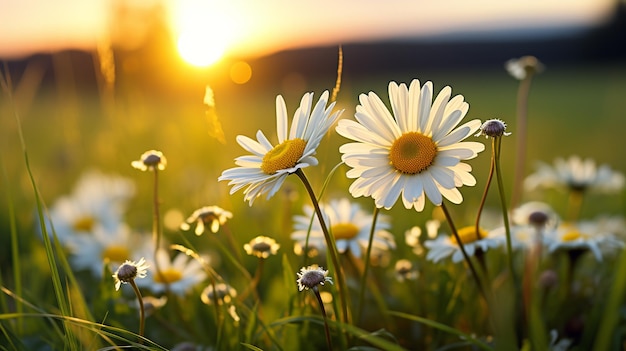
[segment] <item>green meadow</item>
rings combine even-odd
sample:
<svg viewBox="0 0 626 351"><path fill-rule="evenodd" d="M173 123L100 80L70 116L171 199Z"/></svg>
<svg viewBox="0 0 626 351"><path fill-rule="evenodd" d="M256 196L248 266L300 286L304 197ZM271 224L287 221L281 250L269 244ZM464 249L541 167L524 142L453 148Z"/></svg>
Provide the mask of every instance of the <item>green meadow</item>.
<svg viewBox="0 0 626 351"><path fill-rule="evenodd" d="M240 190L231 195L226 181L217 182L224 170L235 167L234 158L248 153L234 140L238 134L252 137L261 129L273 144L276 140L276 95L284 95L290 121L303 93L314 92L314 103L324 90L332 91L336 78L333 71L321 77L306 77L293 86L278 77L267 84L255 80L255 71L249 84L237 85L224 78L217 67L173 82L164 93L120 76L114 88L85 89L67 75L46 86L26 78L15 80L0 96L0 203L1 343L8 350L105 349L127 348L172 349L186 341L203 350L315 350L327 348L324 323L312 291L298 291L296 281L299 269L315 262L335 273L332 261L295 255L293 248L293 217L312 203L298 177L290 177L269 201L262 196L249 206ZM486 280L495 297L484 302L464 262L428 261L405 243L405 231L440 216L428 199L423 212L405 209L400 202L380 215L388 215L396 246L385 260L372 263L369 279L362 278L362 261L341 257L352 314L361 318L348 324L341 319L336 279L318 290L333 293L333 302L326 306L334 349L371 350L443 350L548 349L551 330L572 341L570 349L585 350L601 344L618 350L626 338L624 285L616 276L624 271L622 249L598 262L586 254L571 277L565 257L547 258L539 266L557 272L560 285L542 295L544 305L529 307L530 316L516 310L519 300L507 269L506 251L486 255ZM138 318L133 291L126 283L116 292L111 266L98 278L63 261L73 254L61 245L47 247L41 235L36 199L42 200L42 216L62 197L69 194L83 172L93 169L130 179L136 187L122 218L133 231L144 233L147 242L153 229L153 176L130 167L145 150L159 150L167 157L167 167L159 173L159 201L163 239L172 244L180 244L210 258L211 271L236 289L241 299L233 298L240 321L230 318L226 307L204 304L199 296L212 278L190 288L184 295L152 293L142 287L143 296L168 296L167 304L146 317L145 341L138 343ZM537 160L551 164L554 159L579 155L623 173L626 169L626 142L621 134L626 128L626 65L618 62L558 65L547 62L545 70L533 78L529 98L525 177L534 171ZM360 94L374 91L389 107L388 82L433 81L435 95L445 86L452 86L452 95L462 94L471 107L464 120L497 118L505 121L511 136L502 138L500 161L506 199L510 198L516 160L516 107L519 82L507 74L503 65L489 68L414 71L342 78L335 109L344 109L341 119L353 119ZM317 150L318 166L303 169L321 202L331 198L348 197L371 215L375 205L370 197L351 198L346 165L341 165L340 146L348 141L331 128ZM471 136L470 140L484 143L486 148L478 157L469 161L477 186L460 188L464 201L458 205L446 203L459 228L473 224L489 172L491 147L488 139ZM217 205L234 214L219 232L197 236L178 227L197 207ZM618 194L587 194L579 217L592 219L600 215L624 216L626 193L623 188ZM259 235L274 238L280 245L279 253L261 261L245 253L243 245ZM544 200L560 214L568 210L568 194L555 190L523 193L523 201ZM420 274L415 280L396 280L394 265L400 258L413 262ZM497 217L502 213L495 179L486 198L485 213ZM565 280L576 279L586 293L571 297ZM572 332L574 322L566 318L568 309L577 309L583 327ZM215 107L203 104L205 84L213 88ZM517 254L514 262L521 280L527 256ZM362 281L367 281L364 308L358 310ZM59 299L70 302L66 311L60 306ZM56 277L50 263L57 265L60 276ZM599 325L611 332L602 335Z"/></svg>

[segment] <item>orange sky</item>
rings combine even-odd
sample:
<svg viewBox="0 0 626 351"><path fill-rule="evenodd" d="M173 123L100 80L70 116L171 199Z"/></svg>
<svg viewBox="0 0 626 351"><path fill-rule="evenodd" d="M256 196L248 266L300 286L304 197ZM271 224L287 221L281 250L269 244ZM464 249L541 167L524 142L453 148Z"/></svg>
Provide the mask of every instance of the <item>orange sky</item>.
<svg viewBox="0 0 626 351"><path fill-rule="evenodd" d="M493 30L512 27L566 24L591 24L607 16L613 0L435 0L319 0L311 2L280 0L180 0L176 1L142 0L0 0L0 57L13 57L37 52L69 48L90 48L107 35L111 23L111 4L123 2L145 7L159 2L167 9L169 25L175 35L179 35L184 27L200 20L199 28L206 32L198 38L198 45L209 45L219 39L225 42L227 52L238 55L258 55L282 49L321 44L335 45L343 42L416 36L468 30Z"/></svg>

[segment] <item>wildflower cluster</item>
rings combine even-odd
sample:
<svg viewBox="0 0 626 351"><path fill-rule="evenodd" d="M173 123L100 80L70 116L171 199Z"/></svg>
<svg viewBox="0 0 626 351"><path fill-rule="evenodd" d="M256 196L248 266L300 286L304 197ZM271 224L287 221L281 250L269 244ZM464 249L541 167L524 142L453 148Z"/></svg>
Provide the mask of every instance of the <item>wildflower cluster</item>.
<svg viewBox="0 0 626 351"><path fill-rule="evenodd" d="M526 115L518 116L513 133L504 119L470 117L470 104L446 86L437 91L433 82L414 79L406 83L389 82L386 99L373 92L359 95L353 116L345 116L327 90L320 95L305 93L294 113L289 113L283 96L276 96L276 134L257 131L254 138L240 135L235 138L246 154L234 158L235 167L224 169L211 186L230 186L230 196L241 191L244 201L218 200L236 209L230 211L216 205L200 206L163 231L159 179L167 175L167 159L161 151L150 150L129 165L138 170L137 177L152 176L152 223L128 224L125 218L136 188L130 179L90 171L81 178L72 193L55 201L40 230L57 238L68 257L71 271L95 283L107 277L117 292L93 291L114 303L126 298L122 283L132 286L140 309L138 345L151 340L156 346L225 349L247 347L253 349L417 349L457 344L476 349L552 349L571 347L593 350L598 318L589 308L598 294L608 294L612 277L603 263L614 264L626 242L626 225L623 216L610 213L588 218L587 196L614 196L625 189L625 175L588 157L557 158L553 164L539 163L531 175L520 160L512 172L504 172L500 158L510 139L517 138L517 156L526 149ZM506 63L506 69L525 86L545 68L535 57L526 57ZM319 152L323 142L333 137L342 144L332 152L340 164L330 164L328 153ZM125 303L110 311L118 326L133 319ZM306 193L309 198L290 197L283 203L277 194L293 179L301 188L289 184L289 191ZM476 173L471 163L489 149L489 169ZM485 187L479 201L463 194L472 186ZM522 90L518 104L526 104L528 96ZM108 313L110 304L95 304ZM215 107L213 94L206 104ZM325 180L321 189L314 189L321 179ZM152 225L151 234L141 229Z"/></svg>

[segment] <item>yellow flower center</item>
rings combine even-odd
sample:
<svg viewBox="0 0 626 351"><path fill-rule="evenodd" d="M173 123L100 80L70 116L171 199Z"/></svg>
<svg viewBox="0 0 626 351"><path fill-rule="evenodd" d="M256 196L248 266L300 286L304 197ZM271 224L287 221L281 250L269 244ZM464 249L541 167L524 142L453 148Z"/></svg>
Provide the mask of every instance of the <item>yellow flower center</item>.
<svg viewBox="0 0 626 351"><path fill-rule="evenodd" d="M460 239L463 244L468 244L476 241L487 236L487 232L480 227L478 235L477 235L475 226L467 226L458 230L457 233ZM452 242L458 245L458 240L457 242L456 237L452 236L451 239Z"/></svg>
<svg viewBox="0 0 626 351"><path fill-rule="evenodd" d="M392 165L400 172L413 175L421 172L426 169L432 164L437 152L437 147L433 140L429 137L417 132L409 132L404 134L394 141L390 149L389 158Z"/></svg>
<svg viewBox="0 0 626 351"><path fill-rule="evenodd" d="M331 226L331 231L336 240L349 240L355 237L359 232L359 228L355 225L351 223L339 223Z"/></svg>
<svg viewBox="0 0 626 351"><path fill-rule="evenodd" d="M294 167L303 154L307 143L304 139L295 138L297 139L286 140L282 143L276 146L264 156L260 167L263 172L269 175L273 174L280 170Z"/></svg>
<svg viewBox="0 0 626 351"><path fill-rule="evenodd" d="M562 236L562 241L566 242L573 241L574 241L580 238L584 238L586 236L577 230L572 230L567 232Z"/></svg>
<svg viewBox="0 0 626 351"><path fill-rule="evenodd" d="M127 247L114 245L106 248L102 253L102 257L103 261L108 262L125 262L125 260L129 259L131 254Z"/></svg>
<svg viewBox="0 0 626 351"><path fill-rule="evenodd" d="M75 231L79 232L83 231L84 232L88 232L92 231L93 228L96 222L96 221L93 217L89 216L84 216L86 217L81 217L77 219L74 221L72 226Z"/></svg>
<svg viewBox="0 0 626 351"><path fill-rule="evenodd" d="M154 281L157 283L166 283L170 284L178 281L182 279L182 272L176 269L172 268L166 268L168 269L161 270L159 275L159 273L158 272L154 274Z"/></svg>

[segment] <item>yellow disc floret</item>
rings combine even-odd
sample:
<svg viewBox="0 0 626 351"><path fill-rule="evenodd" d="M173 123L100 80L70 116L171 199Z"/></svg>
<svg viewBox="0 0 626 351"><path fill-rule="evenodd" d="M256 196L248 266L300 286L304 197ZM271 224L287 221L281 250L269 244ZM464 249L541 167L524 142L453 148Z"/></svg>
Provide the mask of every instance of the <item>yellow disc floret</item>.
<svg viewBox="0 0 626 351"><path fill-rule="evenodd" d="M103 261L108 262L124 262L130 257L131 253L127 247L118 245L113 245L106 248L102 253L102 257Z"/></svg>
<svg viewBox="0 0 626 351"><path fill-rule="evenodd" d="M297 138L295 139L286 140L272 149L264 156L260 167L263 172L269 175L273 174L280 170L294 167L303 155L307 142L302 139Z"/></svg>
<svg viewBox="0 0 626 351"><path fill-rule="evenodd" d="M400 172L407 174L417 174L428 168L433 162L437 153L437 147L433 140L429 137L417 132L409 132L404 134L394 141L391 147L389 155L389 159L394 168Z"/></svg>
<svg viewBox="0 0 626 351"><path fill-rule="evenodd" d="M463 244L468 244L479 240L487 236L487 232L480 227L478 234L477 234L475 226L467 226L458 230L457 233L460 239ZM459 244L456 239L453 235L451 239L455 244Z"/></svg>
<svg viewBox="0 0 626 351"><path fill-rule="evenodd" d="M96 222L95 218L94 218L90 216L86 216L78 218L72 223L72 226L75 231L82 232L91 232L95 226Z"/></svg>
<svg viewBox="0 0 626 351"><path fill-rule="evenodd" d="M174 283L182 279L182 272L176 269L172 268L166 268L168 269L161 270L160 273L155 273L154 276L154 281L157 283L165 283L169 284Z"/></svg>
<svg viewBox="0 0 626 351"><path fill-rule="evenodd" d="M339 223L331 226L331 231L336 240L349 240L355 237L359 232L359 228L355 225L351 223Z"/></svg>

